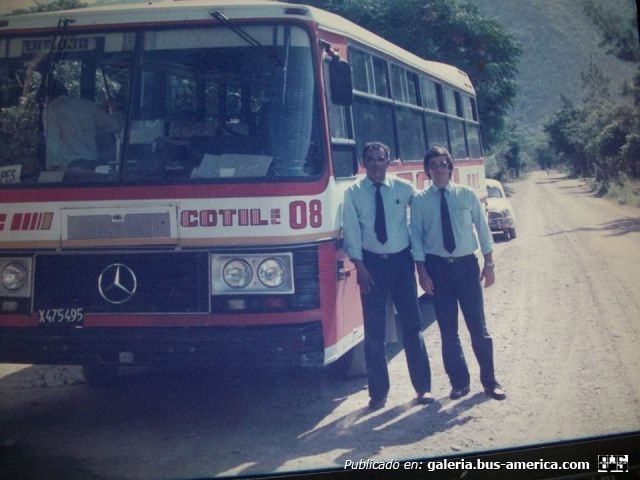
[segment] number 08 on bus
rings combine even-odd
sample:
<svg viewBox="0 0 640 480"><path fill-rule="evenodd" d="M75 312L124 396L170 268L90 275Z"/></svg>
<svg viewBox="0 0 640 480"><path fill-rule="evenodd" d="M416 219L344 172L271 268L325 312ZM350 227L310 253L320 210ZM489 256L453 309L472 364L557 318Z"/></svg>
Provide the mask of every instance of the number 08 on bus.
<svg viewBox="0 0 640 480"><path fill-rule="evenodd" d="M364 172L360 157L364 143L377 140L391 146L390 172L422 188L429 182L421 168L424 153L430 144L446 146L456 159L455 180L472 186L484 198L484 169L474 88L465 73L450 65L424 60L340 17L312 7L262 0L185 0L157 4L91 7L74 10L5 16L0 25L0 362L83 365L88 382L104 382L125 365L164 365L172 363L334 367L347 371L361 370L362 316L354 268L341 247L341 206L344 191Z"/></svg>

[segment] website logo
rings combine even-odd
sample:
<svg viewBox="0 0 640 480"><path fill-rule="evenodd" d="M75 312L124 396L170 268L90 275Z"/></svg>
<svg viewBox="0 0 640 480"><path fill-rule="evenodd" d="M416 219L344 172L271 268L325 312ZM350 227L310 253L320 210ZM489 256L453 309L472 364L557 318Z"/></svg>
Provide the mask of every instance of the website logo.
<svg viewBox="0 0 640 480"><path fill-rule="evenodd" d="M628 455L598 455L598 472L622 473L628 471Z"/></svg>

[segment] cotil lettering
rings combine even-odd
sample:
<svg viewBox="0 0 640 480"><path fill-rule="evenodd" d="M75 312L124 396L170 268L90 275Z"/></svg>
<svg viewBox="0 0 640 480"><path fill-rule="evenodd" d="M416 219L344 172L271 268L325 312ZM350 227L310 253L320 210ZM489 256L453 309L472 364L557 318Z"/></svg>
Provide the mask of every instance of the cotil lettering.
<svg viewBox="0 0 640 480"><path fill-rule="evenodd" d="M271 209L268 220L262 209L254 209L217 209L195 210L183 210L180 214L180 225L185 228L204 227L209 227L254 226L261 226L280 223L280 216L279 209Z"/></svg>
<svg viewBox="0 0 640 480"><path fill-rule="evenodd" d="M249 227L273 225L280 225L282 221L281 209L277 208L266 210L258 208L224 208L220 209L186 210L180 211L180 226L184 228L221 227ZM292 201L289 205L288 211L289 215L289 227L294 230L300 230L308 228L321 228L323 223L322 201L315 199L308 202L301 200Z"/></svg>

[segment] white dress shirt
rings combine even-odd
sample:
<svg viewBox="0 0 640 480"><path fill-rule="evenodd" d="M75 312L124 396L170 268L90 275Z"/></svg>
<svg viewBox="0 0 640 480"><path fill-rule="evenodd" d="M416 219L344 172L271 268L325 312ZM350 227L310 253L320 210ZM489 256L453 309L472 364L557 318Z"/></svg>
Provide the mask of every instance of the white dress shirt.
<svg viewBox="0 0 640 480"><path fill-rule="evenodd" d="M482 205L474 191L469 187L450 182L445 186L446 194L456 246L455 250L450 253L444 248L443 242L440 210L441 194L439 188L434 185L416 194L411 204L411 240L414 260L423 262L427 253L444 257L459 257L473 254L480 247L482 254L489 254L493 249L493 240Z"/></svg>
<svg viewBox="0 0 640 480"><path fill-rule="evenodd" d="M74 160L97 160L98 156L96 144L96 131L117 132L122 128L123 120L122 115L110 115L96 104L89 100L65 95L61 95L52 100L46 107L46 113L45 117L46 125L47 169L52 170L65 168Z"/></svg>
<svg viewBox="0 0 640 480"><path fill-rule="evenodd" d="M344 247L350 259L361 260L363 249L378 254L388 254L397 253L409 247L410 237L407 222L407 208L417 191L409 182L387 174L380 189L383 200L388 240L383 244L378 241L374 230L376 213L375 202L376 186L367 176L359 180L350 187L345 193L343 212L343 225Z"/></svg>

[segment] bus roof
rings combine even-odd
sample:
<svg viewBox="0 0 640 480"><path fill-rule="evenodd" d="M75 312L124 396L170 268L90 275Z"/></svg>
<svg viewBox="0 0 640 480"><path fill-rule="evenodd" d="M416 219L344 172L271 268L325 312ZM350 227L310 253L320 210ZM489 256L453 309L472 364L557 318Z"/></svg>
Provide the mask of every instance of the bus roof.
<svg viewBox="0 0 640 480"><path fill-rule="evenodd" d="M320 29L348 37L363 45L371 45L377 50L474 96L475 91L466 73L451 65L427 60L409 52L350 21L335 14L305 5L284 3L273 0L167 0L154 3L148 3L96 6L78 9L5 16L0 21L0 34L9 30L17 30L27 33L34 33L42 29L55 29L61 17L72 19L73 28L174 22L203 21L210 20L212 9L218 10L231 20L264 18L277 19L289 18L302 19L316 22Z"/></svg>

